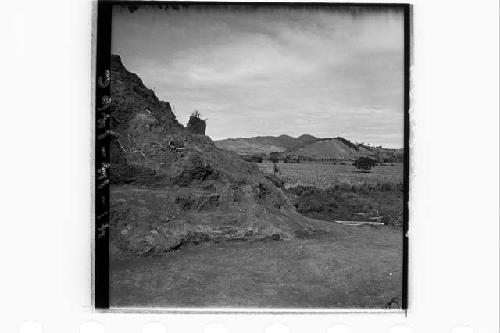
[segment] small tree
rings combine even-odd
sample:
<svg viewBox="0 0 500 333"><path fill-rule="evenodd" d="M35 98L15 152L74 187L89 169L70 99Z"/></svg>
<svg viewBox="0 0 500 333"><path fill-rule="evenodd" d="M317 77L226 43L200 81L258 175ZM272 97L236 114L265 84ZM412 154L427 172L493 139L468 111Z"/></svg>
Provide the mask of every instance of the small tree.
<svg viewBox="0 0 500 333"><path fill-rule="evenodd" d="M281 155L279 152L271 152L269 155L269 160L274 163L275 163L279 162Z"/></svg>
<svg viewBox="0 0 500 333"><path fill-rule="evenodd" d="M371 169L377 164L377 160L367 157L359 157L353 162L353 166L354 166L359 170L360 170L364 172L370 172Z"/></svg>

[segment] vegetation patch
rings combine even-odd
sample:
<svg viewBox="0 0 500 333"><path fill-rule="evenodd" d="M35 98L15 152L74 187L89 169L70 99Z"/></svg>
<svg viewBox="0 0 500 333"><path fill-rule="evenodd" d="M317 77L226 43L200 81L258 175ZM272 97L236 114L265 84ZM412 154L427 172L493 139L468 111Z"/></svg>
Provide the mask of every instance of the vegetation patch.
<svg viewBox="0 0 500 333"><path fill-rule="evenodd" d="M369 185L352 187L346 186L336 186L325 190L312 187L305 187L301 186L289 189L293 196L295 206L298 212L304 215L312 218L330 221L352 221L381 222L385 224L398 227L402 227L403 192L398 189L394 189L391 184L381 184L379 190Z"/></svg>

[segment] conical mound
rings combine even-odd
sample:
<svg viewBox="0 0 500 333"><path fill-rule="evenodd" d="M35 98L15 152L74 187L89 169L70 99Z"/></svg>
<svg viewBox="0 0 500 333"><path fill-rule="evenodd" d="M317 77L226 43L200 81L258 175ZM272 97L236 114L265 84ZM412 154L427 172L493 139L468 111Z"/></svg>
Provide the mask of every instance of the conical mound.
<svg viewBox="0 0 500 333"><path fill-rule="evenodd" d="M111 170L110 203L111 257L158 255L187 244L209 241L234 240L289 239L311 231L311 220L296 213L278 183L262 174L255 164L246 162L235 153L217 148L209 137L184 127L176 119L168 102L160 101L150 89L146 88L139 77L125 69L119 56L113 55L111 59L111 128L113 135L111 142Z"/></svg>

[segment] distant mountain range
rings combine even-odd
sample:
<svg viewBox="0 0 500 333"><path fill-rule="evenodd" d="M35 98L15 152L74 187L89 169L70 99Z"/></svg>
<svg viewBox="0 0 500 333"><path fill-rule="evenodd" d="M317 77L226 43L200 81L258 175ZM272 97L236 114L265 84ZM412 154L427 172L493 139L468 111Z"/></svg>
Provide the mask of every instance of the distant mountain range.
<svg viewBox="0 0 500 333"><path fill-rule="evenodd" d="M233 138L215 141L215 145L220 148L236 152L241 155L267 155L272 152L278 152L285 156L302 156L314 159L353 159L362 156L370 156L378 158L380 160L386 160L392 162L402 161L403 149L394 149L370 146L363 144L354 143L344 138L339 137L335 138L318 138L308 134L304 134L296 138L286 135L276 136L261 136L249 138Z"/></svg>
<svg viewBox="0 0 500 333"><path fill-rule="evenodd" d="M276 136L261 136L249 138L232 138L215 141L216 146L220 148L236 152L240 154L266 154L272 152L282 152L295 149L305 144L315 142L319 139L314 136L306 134L296 138L286 135Z"/></svg>

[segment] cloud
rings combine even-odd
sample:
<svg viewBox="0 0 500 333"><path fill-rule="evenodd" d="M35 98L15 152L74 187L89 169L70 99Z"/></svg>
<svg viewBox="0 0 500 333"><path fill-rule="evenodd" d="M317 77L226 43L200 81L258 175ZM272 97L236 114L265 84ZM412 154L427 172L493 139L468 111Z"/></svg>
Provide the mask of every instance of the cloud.
<svg viewBox="0 0 500 333"><path fill-rule="evenodd" d="M361 141L392 146L401 146L403 133L403 45L402 12L363 12L357 15L342 11L295 9L249 9L229 7L224 9L191 7L177 11L167 11L142 8L132 14L122 9L114 10L112 44L113 52L120 54L127 68L137 73L149 87L153 87L159 97L172 103L180 120L185 121L194 109L200 110L209 120L207 131L212 138L289 134L296 136L306 133L324 137L342 135Z"/></svg>

